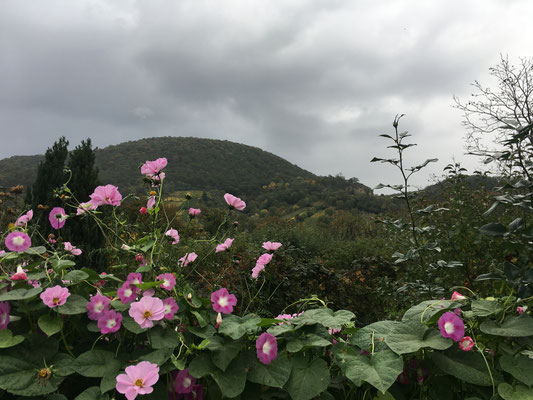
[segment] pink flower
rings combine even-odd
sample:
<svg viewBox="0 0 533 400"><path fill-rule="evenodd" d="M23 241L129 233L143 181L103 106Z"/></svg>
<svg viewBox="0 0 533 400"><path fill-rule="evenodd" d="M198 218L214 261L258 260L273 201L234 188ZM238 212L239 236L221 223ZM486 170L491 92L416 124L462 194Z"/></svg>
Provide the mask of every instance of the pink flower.
<svg viewBox="0 0 533 400"><path fill-rule="evenodd" d="M191 217L194 217L200 214L202 210L194 208L189 208L189 211L188 212Z"/></svg>
<svg viewBox="0 0 533 400"><path fill-rule="evenodd" d="M0 330L6 329L10 321L10 317L9 314L10 310L10 306L8 302L0 302Z"/></svg>
<svg viewBox="0 0 533 400"><path fill-rule="evenodd" d="M278 242L274 242L266 241L268 242L264 242L262 246L265 250L274 251L278 249L278 248L282 246L282 244Z"/></svg>
<svg viewBox="0 0 533 400"><path fill-rule="evenodd" d="M164 273L166 274L161 274L157 276L157 280L159 281L163 281L160 286L162 288L169 291L172 290L176 283L176 279L172 273Z"/></svg>
<svg viewBox="0 0 533 400"><path fill-rule="evenodd" d="M58 285L47 289L42 293L41 292L40 297L46 306L47 305L50 309L65 304L70 294L69 290Z"/></svg>
<svg viewBox="0 0 533 400"><path fill-rule="evenodd" d="M445 312L439 319L438 323L440 331L442 336L446 338L450 338L457 342L463 338L464 334L464 324L462 320L455 313L451 312Z"/></svg>
<svg viewBox="0 0 533 400"><path fill-rule="evenodd" d="M196 253L192 252L190 253L188 253L183 257L178 260L178 264L184 267L185 266L186 266L190 263L195 261L196 260L198 256Z"/></svg>
<svg viewBox="0 0 533 400"><path fill-rule="evenodd" d="M28 222L32 219L33 215L33 210L29 210L26 214L23 215L18 218L15 224L16 227L26 226Z"/></svg>
<svg viewBox="0 0 533 400"><path fill-rule="evenodd" d="M164 234L174 240L172 242L173 245L179 243L180 239L180 237L178 231L175 229L171 228Z"/></svg>
<svg viewBox="0 0 533 400"><path fill-rule="evenodd" d="M138 285L142 283L142 274L140 273L133 273L133 272L128 274L126 281L128 283L131 285Z"/></svg>
<svg viewBox="0 0 533 400"><path fill-rule="evenodd" d="M277 342L276 338L272 335L266 332L265 332L260 335L256 341L257 357L260 362L264 364L269 364L277 358Z"/></svg>
<svg viewBox="0 0 533 400"><path fill-rule="evenodd" d="M103 313L98 320L97 325L100 330L102 334L106 334L115 332L119 330L121 326L121 323L123 318L122 314L119 313L113 310L110 310Z"/></svg>
<svg viewBox="0 0 533 400"><path fill-rule="evenodd" d="M156 196L150 196L147 202L147 206L145 207L149 210L152 209L156 202L155 197Z"/></svg>
<svg viewBox="0 0 533 400"><path fill-rule="evenodd" d="M157 321L163 319L165 310L163 302L159 298L151 297L143 297L137 302L132 303L130 307L129 314L142 328L150 328L154 325L152 321Z"/></svg>
<svg viewBox="0 0 533 400"><path fill-rule="evenodd" d="M117 295L120 299L123 304L126 304L135 300L137 296L137 289L135 286L131 286L129 282L125 282L117 291Z"/></svg>
<svg viewBox="0 0 533 400"><path fill-rule="evenodd" d="M264 253L259 258L256 263L259 264L265 265L269 264L273 257L273 255L272 254Z"/></svg>
<svg viewBox="0 0 533 400"><path fill-rule="evenodd" d="M211 300L214 311L226 314L229 314L233 312L233 308L237 303L237 299L234 294L230 294L225 287L216 291L211 294Z"/></svg>
<svg viewBox="0 0 533 400"><path fill-rule="evenodd" d="M451 297L451 300L462 300L466 299L466 297L458 292L456 291L454 291Z"/></svg>
<svg viewBox="0 0 533 400"><path fill-rule="evenodd" d="M53 228L56 229L60 229L64 226L65 222L65 221L68 217L66 214L64 209L60 207L55 207L50 211L49 216L49 221Z"/></svg>
<svg viewBox="0 0 533 400"><path fill-rule="evenodd" d="M216 319L215 329L218 329L220 325L221 324L223 319L222 318L222 313L218 312Z"/></svg>
<svg viewBox="0 0 533 400"><path fill-rule="evenodd" d="M164 319L171 320L172 320L175 314L179 309L179 307L176 302L173 298L167 298L163 300L164 310Z"/></svg>
<svg viewBox="0 0 533 400"><path fill-rule="evenodd" d="M109 310L109 306L110 302L109 298L98 293L97 295L91 297L90 301L87 305L88 315L89 319L97 321L105 312Z"/></svg>
<svg viewBox="0 0 533 400"><path fill-rule="evenodd" d="M215 251L216 253L224 251L230 248L234 240L233 238L227 238L223 243L216 246L216 250Z"/></svg>
<svg viewBox="0 0 533 400"><path fill-rule="evenodd" d="M252 278L257 279L261 271L262 272L264 270L265 266L266 265L260 264L256 264L256 265L252 270Z"/></svg>
<svg viewBox="0 0 533 400"><path fill-rule="evenodd" d="M459 348L464 351L469 351L473 348L474 344L474 343L471 337L467 336L464 336L459 342Z"/></svg>
<svg viewBox="0 0 533 400"><path fill-rule="evenodd" d="M246 203L242 200L228 193L224 194L224 198L226 202L230 208L234 208L237 210L241 211L246 207Z"/></svg>
<svg viewBox="0 0 533 400"><path fill-rule="evenodd" d="M518 314L521 315L529 308L526 306L518 306L517 309Z"/></svg>
<svg viewBox="0 0 533 400"><path fill-rule="evenodd" d="M87 211L93 211L97 209L99 207L98 206L93 204L90 202L83 202L85 203L80 203L78 208L77 209L77 214L78 216L87 213Z"/></svg>
<svg viewBox="0 0 533 400"><path fill-rule="evenodd" d="M82 254L82 250L79 249L74 246L69 242L64 242L64 248L66 251L70 251L72 255L78 256Z"/></svg>
<svg viewBox="0 0 533 400"><path fill-rule="evenodd" d="M455 308L453 312L457 315L460 316L462 311L461 308Z"/></svg>
<svg viewBox="0 0 533 400"><path fill-rule="evenodd" d="M142 207L139 209L139 213L140 213L144 215L148 214L147 213L147 211L146 207Z"/></svg>
<svg viewBox="0 0 533 400"><path fill-rule="evenodd" d="M174 381L174 389L176 393L182 394L191 393L193 389L193 386L196 382L195 378L191 376L188 372L188 368L183 369L185 370L179 371Z"/></svg>
<svg viewBox="0 0 533 400"><path fill-rule="evenodd" d="M159 368L157 364L153 364L147 361L142 361L134 366L128 366L125 370L126 374L121 374L116 377L117 384L116 385L116 390L120 393L125 394L127 400L131 400L135 399L137 395L149 394L153 392L152 386L159 380Z"/></svg>
<svg viewBox="0 0 533 400"><path fill-rule="evenodd" d="M141 167L141 174L151 177L154 175L160 174L158 173L167 166L167 162L168 162L166 158L158 158L157 160L153 161L146 161Z"/></svg>
<svg viewBox="0 0 533 400"><path fill-rule="evenodd" d="M31 240L29 236L23 232L16 231L12 232L6 237L5 244L8 250L20 252L25 251L29 249L31 245Z"/></svg>
<svg viewBox="0 0 533 400"><path fill-rule="evenodd" d="M113 185L109 184L104 186L98 186L90 196L92 204L96 206L105 205L120 206L122 196L119 192L117 187Z"/></svg>
<svg viewBox="0 0 533 400"><path fill-rule="evenodd" d="M144 296L148 296L150 297L154 296L155 292L156 291L152 288L150 289L148 289L144 291L143 292L142 294L144 298Z"/></svg>
<svg viewBox="0 0 533 400"><path fill-rule="evenodd" d="M16 273L12 275L10 279L13 280L28 280L28 277L26 273L23 269L22 266L19 265L17 268Z"/></svg>

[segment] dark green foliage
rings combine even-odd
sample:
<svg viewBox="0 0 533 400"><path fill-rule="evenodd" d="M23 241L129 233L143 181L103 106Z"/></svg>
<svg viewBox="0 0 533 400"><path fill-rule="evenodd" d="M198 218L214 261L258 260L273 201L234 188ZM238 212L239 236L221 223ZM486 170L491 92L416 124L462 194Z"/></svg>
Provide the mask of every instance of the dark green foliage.
<svg viewBox="0 0 533 400"><path fill-rule="evenodd" d="M92 147L91 138L84 141L71 152L68 161L68 168L71 172L71 178L68 184L72 197L79 202L84 202L89 201L89 196L100 183L98 177L99 168L95 166L95 151ZM105 242L104 237L94 220L89 218L71 218L65 226L64 233L65 237L75 245L83 243L83 252L79 263L89 265L103 264L103 261L98 250L103 247ZM71 207L67 207L66 212L70 214L76 212L76 208Z"/></svg>
<svg viewBox="0 0 533 400"><path fill-rule="evenodd" d="M54 196L54 190L65 183L66 175L64 171L65 162L68 156L68 142L65 137L62 137L54 143L52 147L47 149L44 160L39 163L36 175L37 176L30 190L27 191L26 199L26 203L31 205L31 208L36 209L39 204L46 205L53 207L61 204L60 200ZM33 171L29 165L26 170Z"/></svg>

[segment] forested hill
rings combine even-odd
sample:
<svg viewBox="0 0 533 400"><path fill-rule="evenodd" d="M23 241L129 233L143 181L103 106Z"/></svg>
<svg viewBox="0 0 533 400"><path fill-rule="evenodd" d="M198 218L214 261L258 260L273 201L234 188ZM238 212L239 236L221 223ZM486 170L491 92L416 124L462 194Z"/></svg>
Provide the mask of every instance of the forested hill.
<svg viewBox="0 0 533 400"><path fill-rule="evenodd" d="M263 186L275 181L289 181L298 177L309 179L315 177L315 175L281 158L258 148L223 140L176 137L161 137L132 141L96 150L96 163L100 170L100 179L103 184L111 183L117 186L124 193L142 191L139 166L147 160L153 160L159 157L167 157L169 166L165 169L167 179L166 193L178 190L202 190L217 189L240 194L249 194L259 191ZM0 160L0 186L7 187L21 184L27 187L33 183L39 162L44 158L41 154L34 156L16 156Z"/></svg>

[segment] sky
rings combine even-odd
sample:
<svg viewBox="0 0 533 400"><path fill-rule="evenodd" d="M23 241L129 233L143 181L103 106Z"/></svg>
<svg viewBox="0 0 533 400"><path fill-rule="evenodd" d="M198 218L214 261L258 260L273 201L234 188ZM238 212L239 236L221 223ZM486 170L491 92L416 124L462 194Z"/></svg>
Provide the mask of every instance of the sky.
<svg viewBox="0 0 533 400"><path fill-rule="evenodd" d="M390 157L394 154L380 134L394 134L392 123L396 114L404 114L399 129L408 130L417 146L406 151L406 165L418 165L428 158L438 158L412 182L420 187L432 182L452 160L460 162L471 172L480 166L478 158L466 155L461 112L452 107L454 94L462 100L471 95L474 80L491 85L488 69L498 63L502 54L513 60L531 55L533 32L533 2L526 0L437 0L433 1L397 0L181 0L177 1L93 0L3 0L0 5L0 158L42 153L64 134L73 148L89 136L98 148L147 137L186 136L228 140L254 146L277 155L316 174L355 177L368 186L399 183L400 174L388 165L368 162L374 157Z"/></svg>

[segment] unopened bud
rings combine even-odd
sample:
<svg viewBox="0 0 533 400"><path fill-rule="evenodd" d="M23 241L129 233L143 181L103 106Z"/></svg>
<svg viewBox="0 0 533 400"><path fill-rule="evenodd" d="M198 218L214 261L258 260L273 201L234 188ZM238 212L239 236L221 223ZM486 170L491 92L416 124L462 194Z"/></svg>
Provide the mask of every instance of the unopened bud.
<svg viewBox="0 0 533 400"><path fill-rule="evenodd" d="M192 294L190 293L188 293L187 297L187 301L188 299L190 301L192 298Z"/></svg>

